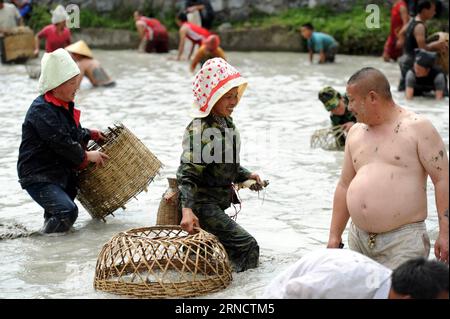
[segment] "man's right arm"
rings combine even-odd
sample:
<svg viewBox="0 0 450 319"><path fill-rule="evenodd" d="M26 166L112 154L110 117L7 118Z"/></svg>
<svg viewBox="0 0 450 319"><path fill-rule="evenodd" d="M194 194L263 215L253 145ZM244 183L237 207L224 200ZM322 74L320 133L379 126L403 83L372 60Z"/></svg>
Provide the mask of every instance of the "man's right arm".
<svg viewBox="0 0 450 319"><path fill-rule="evenodd" d="M447 42L443 41L435 41L427 44L426 42L425 31L425 27L423 24L419 24L415 27L414 32L414 36L418 45L418 48L423 49L429 51L434 51L436 52L444 50L449 47L448 46Z"/></svg>
<svg viewBox="0 0 450 319"><path fill-rule="evenodd" d="M350 146L352 138L351 136L355 129L357 129L358 125L353 125L349 132L347 139L345 148L344 161L340 179L336 188L334 196L332 217L327 248L339 248L339 246L342 241L342 234L350 217L347 206L346 197L348 188L352 180L356 174L352 161L350 149Z"/></svg>

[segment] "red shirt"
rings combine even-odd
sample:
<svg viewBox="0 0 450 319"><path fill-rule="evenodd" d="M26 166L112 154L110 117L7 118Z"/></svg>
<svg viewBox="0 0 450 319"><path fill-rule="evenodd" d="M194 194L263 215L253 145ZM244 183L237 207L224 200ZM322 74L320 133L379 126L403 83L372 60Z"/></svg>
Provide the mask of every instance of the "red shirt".
<svg viewBox="0 0 450 319"><path fill-rule="evenodd" d="M402 28L403 24L403 20L402 20L400 11L402 7L406 8L406 4L404 1L400 1L400 2L393 6L392 10L391 11L391 25L390 34L396 36L396 33Z"/></svg>
<svg viewBox="0 0 450 319"><path fill-rule="evenodd" d="M153 32L153 36L156 37L167 34L167 30L164 25L160 23L160 21L154 18L149 18L144 16L139 19L144 22L149 27L145 29L145 35L148 40L150 38L150 34L148 28L150 28L151 28Z"/></svg>
<svg viewBox="0 0 450 319"><path fill-rule="evenodd" d="M71 34L70 30L65 27L61 34L57 30L56 25L51 24L45 27L38 33L38 38L46 38L46 44L45 48L48 53L52 52L60 48L64 48L71 44Z"/></svg>
<svg viewBox="0 0 450 319"><path fill-rule="evenodd" d="M211 33L206 29L192 23L186 22L182 25L187 25L189 29L186 35L187 38L193 42L197 44L201 45L203 40L207 38Z"/></svg>

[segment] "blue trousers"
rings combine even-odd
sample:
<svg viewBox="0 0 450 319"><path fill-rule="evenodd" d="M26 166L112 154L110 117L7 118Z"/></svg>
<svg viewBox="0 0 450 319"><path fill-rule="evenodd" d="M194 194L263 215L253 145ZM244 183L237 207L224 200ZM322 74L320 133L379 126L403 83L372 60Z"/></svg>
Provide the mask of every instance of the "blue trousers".
<svg viewBox="0 0 450 319"><path fill-rule="evenodd" d="M46 183L35 183L26 188L26 190L33 199L35 201L44 209L44 225L41 231L44 233L59 233L68 231L77 219L78 215L78 208L74 202L77 192L75 185L70 185L65 189L56 184Z"/></svg>

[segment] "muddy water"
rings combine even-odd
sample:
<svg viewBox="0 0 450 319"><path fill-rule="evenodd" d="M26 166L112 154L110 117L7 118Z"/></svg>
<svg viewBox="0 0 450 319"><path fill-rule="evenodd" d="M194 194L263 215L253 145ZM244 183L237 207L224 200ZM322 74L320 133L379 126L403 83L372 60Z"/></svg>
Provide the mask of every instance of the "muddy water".
<svg viewBox="0 0 450 319"><path fill-rule="evenodd" d="M234 274L234 280L229 288L208 297L233 298L253 298L260 297L266 285L274 276L307 252L324 246L327 240L334 189L339 175L344 153L309 148L309 139L314 130L327 126L329 122L327 114L317 99L317 92L323 85L331 85L343 91L346 79L361 66L374 66L384 71L395 88L398 80L398 67L394 64L386 64L372 57L339 56L338 64L325 66L308 64L306 55L289 53L229 53L229 60L249 79L249 87L233 116L242 136L242 164L253 170L260 172L263 178L271 181L267 191L258 195L247 190L241 190L243 205L237 221L256 237L261 247L261 266L242 274ZM76 101L82 112L82 122L85 127L103 128L117 121L123 122L150 148L165 165L161 173L150 186L148 193L143 193L128 204L125 211L120 210L105 223L93 220L81 206L74 233L61 237L34 237L0 241L0 298L110 298L115 296L93 290L93 280L97 256L103 244L119 231L137 227L154 225L160 197L167 185L166 178L174 175L180 157L182 133L189 120L187 111L191 104L191 89L192 77L185 63L168 61L166 56L144 55L129 51L94 51L95 55L118 83L113 89L95 89L84 81ZM19 223L31 230L38 230L43 223L42 211L20 187L17 181L16 165L22 122L27 109L37 94L37 82L27 78L24 66L0 66L0 110L2 121L0 128L0 223ZM439 103L429 99L417 99L409 103L394 88L394 96L398 103L428 117L443 137L448 150L448 100ZM428 195L429 217L426 221L433 243L437 235L437 218L432 184L428 181Z"/></svg>

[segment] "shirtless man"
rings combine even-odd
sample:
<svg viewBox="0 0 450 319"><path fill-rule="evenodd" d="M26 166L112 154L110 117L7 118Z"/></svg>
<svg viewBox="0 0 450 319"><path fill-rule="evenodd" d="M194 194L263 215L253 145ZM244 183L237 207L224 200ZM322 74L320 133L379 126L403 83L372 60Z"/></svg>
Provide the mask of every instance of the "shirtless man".
<svg viewBox="0 0 450 319"><path fill-rule="evenodd" d="M102 86L106 87L115 85L115 81L113 81L103 68L98 60L94 59L92 52L86 43L82 40L79 41L65 48L71 55L77 64L80 70L80 82L85 75L89 80L93 86Z"/></svg>
<svg viewBox="0 0 450 319"><path fill-rule="evenodd" d="M335 191L331 224L328 244L328 248L338 248L342 240L342 235L350 216L352 220L349 232L349 245L351 249L368 256L390 268L394 269L408 259L422 256L429 257L430 243L424 221L427 217L427 205L426 182L429 174L434 185L436 203L439 220L439 233L434 249L436 258L448 263L449 235L448 207L449 197L449 169L446 148L439 134L429 121L416 114L397 105L392 99L389 82L381 72L373 68L363 68L352 76L347 84L347 93L349 100L349 109L356 117L358 122L350 129L347 139L341 176Z"/></svg>

